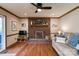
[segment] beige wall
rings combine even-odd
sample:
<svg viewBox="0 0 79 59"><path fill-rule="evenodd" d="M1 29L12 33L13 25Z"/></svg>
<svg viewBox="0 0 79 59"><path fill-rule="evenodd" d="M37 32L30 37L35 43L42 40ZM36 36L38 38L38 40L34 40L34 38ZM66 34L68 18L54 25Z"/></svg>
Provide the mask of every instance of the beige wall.
<svg viewBox="0 0 79 59"><path fill-rule="evenodd" d="M53 17L50 21L50 33L56 33L58 31L59 27L59 19L53 19ZM53 25L57 25L57 27L56 27Z"/></svg>
<svg viewBox="0 0 79 59"><path fill-rule="evenodd" d="M61 29L65 32L79 32L79 8L74 11L59 19L61 20L60 23Z"/></svg>
<svg viewBox="0 0 79 59"><path fill-rule="evenodd" d="M7 35L18 33L19 27L19 19L16 17L12 15L1 9L0 10L0 15L5 15L7 19L7 30L6 28L7 32ZM15 39L17 35L13 36L7 37L7 46L8 46L16 42L18 40ZM16 21L17 25L17 30L16 31L12 31L11 28L11 23L12 21Z"/></svg>
<svg viewBox="0 0 79 59"><path fill-rule="evenodd" d="M59 19L55 19L51 18L50 21L50 28L51 38L52 38L54 34L52 33L56 33L59 29ZM56 26L57 27L54 26L55 24Z"/></svg>
<svg viewBox="0 0 79 59"><path fill-rule="evenodd" d="M20 30L26 30L28 33L28 19L20 19ZM22 28L22 24L25 24L24 28L23 26Z"/></svg>

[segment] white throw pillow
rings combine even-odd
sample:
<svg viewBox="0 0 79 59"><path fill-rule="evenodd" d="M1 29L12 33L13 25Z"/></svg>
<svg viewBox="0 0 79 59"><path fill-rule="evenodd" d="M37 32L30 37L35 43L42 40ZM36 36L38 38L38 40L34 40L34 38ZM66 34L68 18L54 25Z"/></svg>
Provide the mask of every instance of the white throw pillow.
<svg viewBox="0 0 79 59"><path fill-rule="evenodd" d="M66 38L60 37L56 37L56 42L62 43L66 43Z"/></svg>
<svg viewBox="0 0 79 59"><path fill-rule="evenodd" d="M79 51L79 44L77 44L76 49L78 49Z"/></svg>

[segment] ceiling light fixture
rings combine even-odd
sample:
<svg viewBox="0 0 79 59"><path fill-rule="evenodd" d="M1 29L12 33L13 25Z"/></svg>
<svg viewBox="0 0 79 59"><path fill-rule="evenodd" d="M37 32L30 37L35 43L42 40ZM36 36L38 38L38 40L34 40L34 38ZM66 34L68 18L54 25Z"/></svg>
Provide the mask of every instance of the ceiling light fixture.
<svg viewBox="0 0 79 59"><path fill-rule="evenodd" d="M35 13L40 12L43 10L39 8L35 11Z"/></svg>
<svg viewBox="0 0 79 59"><path fill-rule="evenodd" d="M38 8L37 11L40 12L43 10Z"/></svg>

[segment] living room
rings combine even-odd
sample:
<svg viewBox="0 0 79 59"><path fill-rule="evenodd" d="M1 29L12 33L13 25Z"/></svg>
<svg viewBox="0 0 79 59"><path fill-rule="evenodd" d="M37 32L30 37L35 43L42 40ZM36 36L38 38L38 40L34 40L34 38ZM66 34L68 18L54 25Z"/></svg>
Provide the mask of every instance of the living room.
<svg viewBox="0 0 79 59"><path fill-rule="evenodd" d="M8 55L17 56L15 55L20 56L21 55L29 56L27 55L32 56L45 56L43 55L48 56L52 56L50 55L55 56L53 55L58 56L58 55L63 56L61 55L69 56L74 55L72 56L78 55L78 53L79 49L76 48L78 43L78 42L78 40L77 40L73 42L77 42L76 44L74 44L70 43L75 47L66 46L66 45L64 47L64 44L66 44L64 37L63 40L58 40L63 36L67 36L67 37L71 35L71 37L73 33L77 33L76 34L75 38L76 37L79 31L79 28L77 27L79 23L78 24L79 20L78 21L79 17L79 4L77 3L9 3L11 4L7 3L1 3L0 6L0 14L1 19L3 19L2 23L0 23L2 27L1 26L0 28L2 28L2 29L1 31L0 29L0 33L2 31L4 29L3 33L5 34L0 34L4 36L3 41L1 38L0 43L2 42L2 48L0 50L1 51L0 55ZM35 46L39 51L38 52L40 53L36 54L38 53L34 54L30 54L33 52L29 52L28 51L33 50L31 51L35 51ZM53 42L55 38L59 38L56 42L58 43ZM61 48L62 48L66 51L64 53ZM45 51L44 51L46 48L47 49L48 49L45 54ZM70 52L69 54L69 51L72 51L72 53ZM26 50L27 48L28 50L27 52L26 51ZM34 43L34 46L34 47L32 46ZM33 49L29 48L32 47L34 50ZM46 47L44 50L44 48L43 47ZM21 53L26 52L23 54ZM41 45L38 44L43 44ZM48 51L50 52L49 54ZM50 48L47 48L48 47ZM67 48L64 48L65 47ZM43 50L40 49L43 49ZM43 52L40 52L41 51Z"/></svg>

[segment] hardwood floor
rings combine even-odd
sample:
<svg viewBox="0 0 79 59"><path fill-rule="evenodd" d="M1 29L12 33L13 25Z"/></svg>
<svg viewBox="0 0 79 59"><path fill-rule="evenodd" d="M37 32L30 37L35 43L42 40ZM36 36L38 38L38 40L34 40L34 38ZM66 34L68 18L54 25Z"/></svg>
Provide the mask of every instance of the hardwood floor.
<svg viewBox="0 0 79 59"><path fill-rule="evenodd" d="M17 53L24 48L27 44L27 42L16 42L16 43L8 47L7 50L8 52L6 53Z"/></svg>
<svg viewBox="0 0 79 59"><path fill-rule="evenodd" d="M18 56L58 56L58 55L54 49L53 49L51 45L51 41L49 40L30 40L26 42L18 42L12 46L11 46L8 48L7 49L8 53L15 53L17 57Z"/></svg>
<svg viewBox="0 0 79 59"><path fill-rule="evenodd" d="M58 55L55 51L50 44L30 44L28 45L22 50L16 55L18 56L58 56Z"/></svg>

